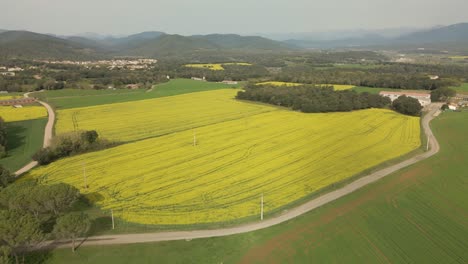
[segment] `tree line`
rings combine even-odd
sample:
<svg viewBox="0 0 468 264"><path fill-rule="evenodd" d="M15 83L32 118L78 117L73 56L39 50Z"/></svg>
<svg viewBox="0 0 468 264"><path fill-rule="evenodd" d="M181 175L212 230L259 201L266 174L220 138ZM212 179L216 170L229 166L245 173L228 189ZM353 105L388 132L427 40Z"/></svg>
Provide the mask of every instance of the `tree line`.
<svg viewBox="0 0 468 264"><path fill-rule="evenodd" d="M307 85L296 87L289 87L285 86L281 87L265 85L258 86L254 85L249 85L244 91L240 91L237 95L237 99L256 101L290 108L301 111L305 113L332 112L341 112L371 108L383 108L389 106L391 102L390 99L376 94L362 93L360 94L350 90L336 91L330 86L325 87L312 85Z"/></svg>
<svg viewBox="0 0 468 264"><path fill-rule="evenodd" d="M36 161L41 165L46 165L52 162L61 158L84 153L92 151L95 151L117 145L115 144L117 143L108 141L104 139L100 139L98 133L93 130L88 131L79 131L61 134L55 137L52 142L51 146L41 149L34 154L32 158Z"/></svg>
<svg viewBox="0 0 468 264"><path fill-rule="evenodd" d="M6 125L2 117L0 115L0 159L6 156L7 154L7 148L6 150L7 144L7 130Z"/></svg>
<svg viewBox="0 0 468 264"><path fill-rule="evenodd" d="M259 86L254 84L248 84L244 91L238 92L236 98L242 100L247 100L256 101L286 107L306 113L343 112L372 108L391 108L402 114L418 116L423 109L418 100L410 97L402 96L392 103L388 97L384 97L377 94L360 93L350 90L336 91L330 86L305 85L296 87L263 85Z"/></svg>

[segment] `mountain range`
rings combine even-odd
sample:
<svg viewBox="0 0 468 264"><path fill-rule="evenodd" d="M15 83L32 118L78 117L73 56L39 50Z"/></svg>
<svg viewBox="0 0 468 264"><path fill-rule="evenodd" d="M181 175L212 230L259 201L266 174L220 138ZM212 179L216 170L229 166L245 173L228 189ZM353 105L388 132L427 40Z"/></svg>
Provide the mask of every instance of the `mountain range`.
<svg viewBox="0 0 468 264"><path fill-rule="evenodd" d="M464 44L468 43L468 22L412 32L401 35L395 34L389 37L390 33L383 35L375 33L345 34L342 38L314 40L308 35L301 39L291 39L283 41L274 40L258 36L244 36L232 34L219 34L184 36L155 31L144 32L128 36L119 37L111 36L105 36L89 33L76 36L57 36L24 31L14 31L0 30L0 58L25 58L48 59L88 59L117 56L131 56L158 57L189 54L200 52L272 52L295 51L313 48L336 48L389 46L420 45L460 43Z"/></svg>

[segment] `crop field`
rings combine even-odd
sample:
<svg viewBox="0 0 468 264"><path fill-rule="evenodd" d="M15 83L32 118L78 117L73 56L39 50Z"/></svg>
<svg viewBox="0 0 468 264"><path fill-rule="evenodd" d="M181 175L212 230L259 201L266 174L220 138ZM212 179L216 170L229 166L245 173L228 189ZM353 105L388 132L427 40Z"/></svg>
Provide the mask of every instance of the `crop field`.
<svg viewBox="0 0 468 264"><path fill-rule="evenodd" d="M157 98L196 92L230 88L237 88L239 85L229 85L221 83L206 82L196 81L188 79L173 79L166 83L156 85L150 90L139 89L137 90L119 89L115 90L97 90L75 89L69 89L49 91L34 93L33 95L49 103L57 109L66 109L117 103L136 101L148 99Z"/></svg>
<svg viewBox="0 0 468 264"><path fill-rule="evenodd" d="M468 113L445 112L433 122L432 127L441 145L441 151L437 155L387 177L356 192L290 221L273 227L249 233L217 238L127 245L82 247L76 254L67 249L59 249L32 257L31 263L147 263L191 263L194 259L199 263L426 263L468 263L468 209L466 185L468 165L468 145L459 143L465 141L468 133Z"/></svg>
<svg viewBox="0 0 468 264"><path fill-rule="evenodd" d="M0 100L7 100L21 98L22 96L17 95L19 96L5 95L0 95Z"/></svg>
<svg viewBox="0 0 468 264"><path fill-rule="evenodd" d="M47 122L47 118L41 118L39 119L28 120L13 122L9 122L6 124L7 130L7 157L0 159L0 163L12 172L16 171L26 164L31 161L31 156L42 147L44 135L44 129Z"/></svg>
<svg viewBox="0 0 468 264"><path fill-rule="evenodd" d="M330 84L324 84L324 86L333 86L334 90L349 90L355 87L355 85L346 85Z"/></svg>
<svg viewBox="0 0 468 264"><path fill-rule="evenodd" d="M267 82L258 83L255 85L264 85L281 86L285 86L292 87L305 85L302 83L284 82L274 81L271 81ZM328 84L319 84L317 85L329 86L333 86L335 90L346 90L351 89L355 87L354 85L346 85Z"/></svg>
<svg viewBox="0 0 468 264"><path fill-rule="evenodd" d="M16 108L9 106L0 106L0 115L4 120L6 122L13 122L27 120L37 119L42 118L47 116L47 111L45 107L39 106L28 106L20 108Z"/></svg>
<svg viewBox="0 0 468 264"><path fill-rule="evenodd" d="M225 222L257 216L260 212L259 203L262 193L265 198L265 212L270 213L292 202L305 197L331 184L344 180L369 168L412 151L420 146L419 118L404 116L389 110L372 109L347 113L305 114L257 104L238 102L233 99L235 92L231 90L221 90L139 102L148 104L144 112L124 116L125 112L145 105L112 105L113 108L83 109L87 114L86 118L78 117L79 129L92 129L102 124L103 135L111 138L116 137L126 139L136 139L151 135L163 135L158 137L122 145L114 148L59 160L50 165L33 170L27 177L39 178L46 183L65 182L77 187L103 209L112 209L117 216L127 221L145 224L168 225ZM84 189L82 169L85 163L89 189ZM94 117L98 120L90 125L85 119ZM122 127L120 120L131 123ZM64 114L59 112L59 126ZM147 119L153 112L155 120ZM180 113L195 113L190 115Z"/></svg>
<svg viewBox="0 0 468 264"><path fill-rule="evenodd" d="M191 129L228 120L238 119L247 116L275 110L275 107L244 103L233 99L239 90L233 89L221 90L195 93L155 99L88 107L59 110L57 116L56 133L62 133L77 130L97 130L102 137L113 140L124 141L132 141Z"/></svg>
<svg viewBox="0 0 468 264"><path fill-rule="evenodd" d="M468 56L453 56L449 57L450 59L455 60L468 60Z"/></svg>
<svg viewBox="0 0 468 264"><path fill-rule="evenodd" d="M460 86L449 87L455 90L459 93L468 94L468 83L464 83Z"/></svg>
<svg viewBox="0 0 468 264"><path fill-rule="evenodd" d="M185 67L201 69L206 69L216 71L220 71L225 70L223 66L224 65L228 65L247 66L252 66L252 64L239 62L240 63L225 63L207 64L189 64L185 65Z"/></svg>
<svg viewBox="0 0 468 264"><path fill-rule="evenodd" d="M286 86L290 87L301 86L304 84L300 83L284 82L274 81L269 81L267 82L263 82L255 84L258 85L264 85L281 86Z"/></svg>

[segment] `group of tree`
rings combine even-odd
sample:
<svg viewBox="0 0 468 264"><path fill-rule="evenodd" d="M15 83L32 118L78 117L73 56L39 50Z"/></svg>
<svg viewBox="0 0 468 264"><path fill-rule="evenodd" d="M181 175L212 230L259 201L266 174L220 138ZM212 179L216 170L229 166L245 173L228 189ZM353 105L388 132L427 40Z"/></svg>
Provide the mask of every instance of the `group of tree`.
<svg viewBox="0 0 468 264"><path fill-rule="evenodd" d="M398 112L407 115L415 116L419 116L423 107L422 106L417 99L403 95L394 100L392 104L393 109Z"/></svg>
<svg viewBox="0 0 468 264"><path fill-rule="evenodd" d="M72 250L75 251L75 238L86 235L91 225L91 221L87 215L82 213L73 212L73 206L81 197L79 191L74 187L63 183L46 185L41 184L36 181L26 180L12 183L9 179L6 185L3 181L0 190L0 263L10 263L14 260L17 263L24 262L24 257L28 250L38 246L42 242L46 240L62 238L71 239L73 242ZM5 174L5 169L0 168Z"/></svg>
<svg viewBox="0 0 468 264"><path fill-rule="evenodd" d="M453 89L447 87L444 87L436 89L432 91L431 92L431 101L436 102L442 102L446 101L451 97L452 97L456 95L456 91Z"/></svg>
<svg viewBox="0 0 468 264"><path fill-rule="evenodd" d="M7 139L7 132L6 125L2 117L0 117L0 158L2 158L6 156L7 152L6 153Z"/></svg>
<svg viewBox="0 0 468 264"><path fill-rule="evenodd" d="M83 153L93 151L99 150L115 145L115 143L108 141L104 139L100 139L98 133L93 130L89 131L80 131L67 133L59 135L53 139L53 141L50 147L43 148L34 154L32 158L36 161L41 165L45 165L50 163L61 158Z"/></svg>
<svg viewBox="0 0 468 264"><path fill-rule="evenodd" d="M270 104L287 107L307 113L328 112L339 112L356 110L370 108L383 108L390 105L390 99L376 94L362 93L358 93L350 90L340 91L336 91L331 87L326 87L311 85L307 85L296 87L281 87L265 85L260 86L252 85L248 85L244 91L240 91L237 95L237 99L257 101Z"/></svg>

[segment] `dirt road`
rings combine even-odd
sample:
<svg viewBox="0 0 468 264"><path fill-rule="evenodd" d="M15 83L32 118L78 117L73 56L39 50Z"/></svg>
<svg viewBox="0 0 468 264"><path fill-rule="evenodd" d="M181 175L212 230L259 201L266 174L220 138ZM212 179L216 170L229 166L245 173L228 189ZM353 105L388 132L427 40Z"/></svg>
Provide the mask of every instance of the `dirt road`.
<svg viewBox="0 0 468 264"><path fill-rule="evenodd" d="M351 193L392 173L432 156L438 152L440 147L429 126L430 121L437 115L440 107L437 103L430 106L429 111L424 117L422 121L422 127L429 140L429 150L426 152L399 163L365 176L341 188L316 198L302 205L287 211L281 215L259 222L247 224L235 227L209 230L182 231L136 234L109 235L89 237L82 242L82 246L124 244L180 240L187 240L201 238L218 237L244 233L258 230L266 228L282 223L299 216ZM41 245L45 247L69 247L71 243L64 241L47 241Z"/></svg>
<svg viewBox="0 0 468 264"><path fill-rule="evenodd" d="M37 101L46 108L48 112L48 121L46 125L45 130L43 142L43 146L44 148L50 146L53 135L53 128L55 120L55 114L51 106L48 104L44 102L40 101ZM17 177L26 172L27 172L38 165L37 161L32 161L17 171L15 172L15 176ZM28 98L30 93L25 93L24 97Z"/></svg>

